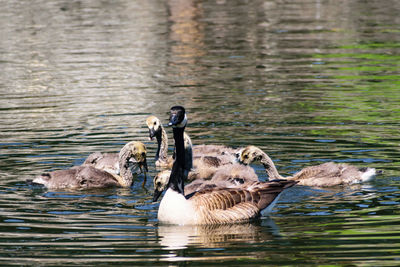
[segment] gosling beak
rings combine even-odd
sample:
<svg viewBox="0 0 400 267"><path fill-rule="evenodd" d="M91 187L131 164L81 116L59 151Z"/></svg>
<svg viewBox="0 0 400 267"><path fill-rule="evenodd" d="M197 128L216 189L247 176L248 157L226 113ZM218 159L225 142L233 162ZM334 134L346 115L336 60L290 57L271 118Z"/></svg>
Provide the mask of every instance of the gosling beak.
<svg viewBox="0 0 400 267"><path fill-rule="evenodd" d="M162 193L162 191L157 191L159 190L155 189L153 195L153 202L156 202L161 195Z"/></svg>
<svg viewBox="0 0 400 267"><path fill-rule="evenodd" d="M140 162L138 162L135 158L131 157L129 160L129 163L134 166L131 167L132 174L133 173L138 174L142 173L146 174L146 172L148 172L147 162L145 158L144 161Z"/></svg>
<svg viewBox="0 0 400 267"><path fill-rule="evenodd" d="M235 157L234 161L238 163L242 163L240 159L240 153L235 153L235 155L234 153Z"/></svg>
<svg viewBox="0 0 400 267"><path fill-rule="evenodd" d="M143 162L139 162L139 167L142 173L146 174L147 171L148 173L148 169L146 157Z"/></svg>
<svg viewBox="0 0 400 267"><path fill-rule="evenodd" d="M153 139L156 135L156 131L153 129L149 129L149 139L152 140L153 140Z"/></svg>
<svg viewBox="0 0 400 267"><path fill-rule="evenodd" d="M241 154L236 154L236 161L239 163L247 166L248 164L243 161L240 155Z"/></svg>

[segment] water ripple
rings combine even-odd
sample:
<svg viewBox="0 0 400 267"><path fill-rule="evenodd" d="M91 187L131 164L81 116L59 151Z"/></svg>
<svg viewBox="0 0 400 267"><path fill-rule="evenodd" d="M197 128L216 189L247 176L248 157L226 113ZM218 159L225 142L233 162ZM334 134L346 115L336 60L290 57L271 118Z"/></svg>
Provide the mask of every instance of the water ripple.
<svg viewBox="0 0 400 267"><path fill-rule="evenodd" d="M4 1L0 14L1 29L0 56L0 250L0 263L4 265L165 265L199 264L210 265L396 265L399 260L399 146L398 33L398 6L396 1L324 1L215 1L211 2L181 1L37 1L32 6L18 1ZM151 203L152 179L148 179L145 190L138 181L131 188L85 191L53 191L27 185L24 181L44 172L79 165L92 151L117 152L127 141L143 141L148 149L149 178L159 172L154 166L156 144L148 139L148 131L144 123L147 116L154 113L166 124L170 105L185 104L189 118L187 130L194 144L223 144L236 147L257 145L272 157L281 175L290 175L305 167L331 161L374 167L384 172L370 183L348 187L316 188L297 186L285 191L272 214L249 224L220 226L192 227L163 226L157 224L158 203ZM262 165L253 164L261 180L268 179Z"/></svg>

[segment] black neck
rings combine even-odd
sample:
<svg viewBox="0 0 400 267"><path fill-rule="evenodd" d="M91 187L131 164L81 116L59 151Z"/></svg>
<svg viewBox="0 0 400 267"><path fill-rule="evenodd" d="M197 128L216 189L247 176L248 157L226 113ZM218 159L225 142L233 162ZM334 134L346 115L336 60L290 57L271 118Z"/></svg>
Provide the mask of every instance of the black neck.
<svg viewBox="0 0 400 267"><path fill-rule="evenodd" d="M155 158L156 162L159 158L160 151L161 149L162 135L162 131L158 131L156 132L156 136L158 147L157 145L157 150Z"/></svg>
<svg viewBox="0 0 400 267"><path fill-rule="evenodd" d="M185 174L184 170L185 166L185 159L184 136L184 128L173 128L173 136L175 141L176 157L172 169L169 182L168 187L184 195L184 190Z"/></svg>

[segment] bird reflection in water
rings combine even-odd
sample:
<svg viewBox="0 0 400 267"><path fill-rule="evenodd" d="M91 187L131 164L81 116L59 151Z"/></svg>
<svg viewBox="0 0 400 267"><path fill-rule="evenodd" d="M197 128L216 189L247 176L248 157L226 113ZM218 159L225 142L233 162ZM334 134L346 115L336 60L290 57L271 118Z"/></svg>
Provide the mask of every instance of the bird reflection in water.
<svg viewBox="0 0 400 267"><path fill-rule="evenodd" d="M254 243L267 242L280 237L279 228L270 217L266 217L257 222L240 224L214 225L186 225L182 226L176 225L159 225L157 231L159 242L163 249L172 250L178 250L187 248L189 246L194 245L199 247L216 248L226 247L228 244L239 243L244 243L249 244Z"/></svg>

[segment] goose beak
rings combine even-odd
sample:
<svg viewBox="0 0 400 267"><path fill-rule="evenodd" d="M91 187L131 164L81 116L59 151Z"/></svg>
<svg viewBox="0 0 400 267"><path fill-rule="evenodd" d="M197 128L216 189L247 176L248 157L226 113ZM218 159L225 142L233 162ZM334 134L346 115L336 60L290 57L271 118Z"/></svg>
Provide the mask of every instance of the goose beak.
<svg viewBox="0 0 400 267"><path fill-rule="evenodd" d="M162 193L162 191L157 191L159 190L155 189L153 195L153 202L156 202L161 195Z"/></svg>
<svg viewBox="0 0 400 267"><path fill-rule="evenodd" d="M179 118L178 114L171 113L169 121L168 126L174 126L178 124L179 124Z"/></svg>

